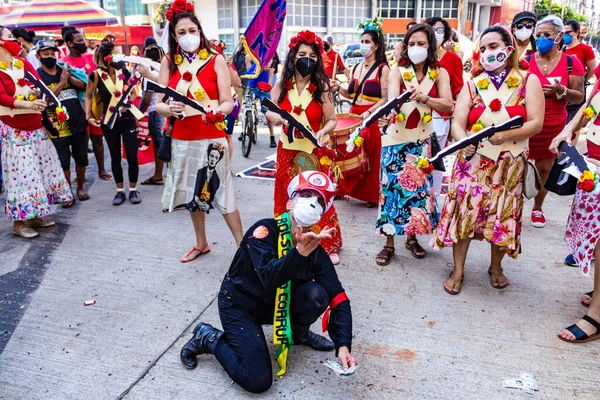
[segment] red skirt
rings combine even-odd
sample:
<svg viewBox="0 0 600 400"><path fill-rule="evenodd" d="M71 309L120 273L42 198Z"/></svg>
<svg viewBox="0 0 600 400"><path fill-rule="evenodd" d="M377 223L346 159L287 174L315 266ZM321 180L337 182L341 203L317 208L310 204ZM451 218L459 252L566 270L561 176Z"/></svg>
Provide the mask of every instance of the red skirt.
<svg viewBox="0 0 600 400"><path fill-rule="evenodd" d="M368 162L366 171L364 175L356 174L345 177L341 181L341 185L343 192L348 194L350 197L367 202L377 203L379 201L380 181L381 138L382 134L377 123L374 123L361 131L361 135L364 139L363 145ZM350 110L351 113L360 115L373 106L371 105L353 105Z"/></svg>
<svg viewBox="0 0 600 400"><path fill-rule="evenodd" d="M302 160L295 156L302 152L298 151L284 149L279 141L277 152L277 165L275 182L274 203L274 214L277 216L286 212L289 198L287 191L289 183L297 174L299 170L303 170ZM328 211L323 215L319 223L312 228L315 233L319 233L326 227L334 227L336 231L331 239L326 239L321 242L322 246L328 254L334 253L338 253L342 246L342 238L337 213L333 204ZM322 150L316 148L313 152L316 163L320 168L321 171L331 176L331 167L320 165L319 160L326 155Z"/></svg>

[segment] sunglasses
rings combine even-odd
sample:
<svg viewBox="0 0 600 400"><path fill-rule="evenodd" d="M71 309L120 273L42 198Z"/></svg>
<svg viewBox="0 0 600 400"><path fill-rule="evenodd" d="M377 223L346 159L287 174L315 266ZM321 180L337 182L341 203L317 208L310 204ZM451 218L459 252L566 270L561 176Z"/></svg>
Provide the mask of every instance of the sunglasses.
<svg viewBox="0 0 600 400"><path fill-rule="evenodd" d="M520 23L516 24L516 28L518 29L522 29L524 27L528 29L532 29L534 27L534 23L533 22L530 22L526 23Z"/></svg>
<svg viewBox="0 0 600 400"><path fill-rule="evenodd" d="M445 28L443 27L437 27L439 28L434 28L434 31L439 34L444 34L445 32Z"/></svg>

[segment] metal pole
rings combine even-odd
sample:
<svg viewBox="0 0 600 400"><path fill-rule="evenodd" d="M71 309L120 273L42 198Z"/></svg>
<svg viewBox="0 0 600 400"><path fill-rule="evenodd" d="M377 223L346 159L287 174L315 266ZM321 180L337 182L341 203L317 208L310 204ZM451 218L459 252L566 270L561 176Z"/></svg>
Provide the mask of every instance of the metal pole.
<svg viewBox="0 0 600 400"><path fill-rule="evenodd" d="M123 27L123 32L124 36L125 44L124 54L127 55L129 54L129 44L127 32L127 29L125 21L125 11L124 0L119 0L120 15L121 23Z"/></svg>

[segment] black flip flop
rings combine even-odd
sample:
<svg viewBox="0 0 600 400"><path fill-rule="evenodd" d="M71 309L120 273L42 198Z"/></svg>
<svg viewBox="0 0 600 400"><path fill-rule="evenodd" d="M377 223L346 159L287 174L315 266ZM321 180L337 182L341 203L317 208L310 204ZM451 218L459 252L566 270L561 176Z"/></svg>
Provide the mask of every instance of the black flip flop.
<svg viewBox="0 0 600 400"><path fill-rule="evenodd" d="M562 340L569 343L584 343L600 339L600 324L592 318L585 314L582 319L590 324L596 328L596 333L590 336L575 324L565 328L575 336L576 340L572 341L572 340L565 339L560 336L558 337Z"/></svg>
<svg viewBox="0 0 600 400"><path fill-rule="evenodd" d="M159 179L155 179L154 177L151 177L141 182L141 185L157 185L159 186L164 185L164 180L163 178Z"/></svg>
<svg viewBox="0 0 600 400"><path fill-rule="evenodd" d="M595 292L591 291L590 292L584 293L586 295L591 298L593 298L593 293ZM582 302L584 301L581 301L582 305L587 306L585 307L589 307L589 305L584 303Z"/></svg>

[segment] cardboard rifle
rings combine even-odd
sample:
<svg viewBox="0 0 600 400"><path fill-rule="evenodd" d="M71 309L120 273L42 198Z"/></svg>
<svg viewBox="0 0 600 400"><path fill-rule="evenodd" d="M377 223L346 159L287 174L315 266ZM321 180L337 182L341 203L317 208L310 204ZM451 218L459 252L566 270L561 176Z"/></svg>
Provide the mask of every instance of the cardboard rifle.
<svg viewBox="0 0 600 400"><path fill-rule="evenodd" d="M299 132L307 139L311 141L317 148L321 148L321 147L316 138L310 130L287 111L280 108L272 101L268 98L264 98L261 103L263 107L267 108L268 110L277 114L287 122L288 122L287 136L289 143L293 143L295 139L294 137L295 129Z"/></svg>
<svg viewBox="0 0 600 400"><path fill-rule="evenodd" d="M159 93L164 95L166 99L178 101L199 111L204 114L207 113L206 109L199 103L196 100L188 98L187 96L180 93L173 89L147 79L143 79L143 92ZM181 119L185 118L185 114L178 118Z"/></svg>
<svg viewBox="0 0 600 400"><path fill-rule="evenodd" d="M46 101L53 104L58 107L62 107L61 103L54 93L39 79L32 74L32 73L28 71L25 74L24 78L28 81L32 83L35 88L37 88L46 99Z"/></svg>

